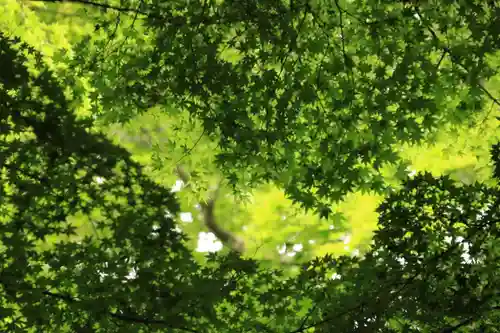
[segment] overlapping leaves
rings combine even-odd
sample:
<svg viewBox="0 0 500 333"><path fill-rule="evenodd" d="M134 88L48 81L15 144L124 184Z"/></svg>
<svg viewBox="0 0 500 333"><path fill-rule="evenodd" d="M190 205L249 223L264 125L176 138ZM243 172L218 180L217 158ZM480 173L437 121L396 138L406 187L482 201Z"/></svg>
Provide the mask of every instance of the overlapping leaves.
<svg viewBox="0 0 500 333"><path fill-rule="evenodd" d="M95 86L104 88L96 96L97 105L108 119L123 120L155 103L173 104L188 109L203 121L205 129L217 139L222 150L218 155L218 162L234 185L244 178L251 184L271 179L285 188L289 196L307 208L315 208L323 217L329 214L328 202L340 200L345 194L356 189L384 191L385 187L379 168L383 163L394 163L399 159L393 145L404 142L419 142L445 121L460 121L481 108L482 81L494 73L485 60L485 56L498 50L498 6L492 2L430 1L408 4L403 2L361 0L357 1L312 1L308 2L254 1L195 2L191 1L120 3L120 12L132 12L137 19L133 29L129 29L116 57L92 58ZM88 54L101 54L110 40L92 38L79 53L79 62L88 58ZM223 54L231 49L235 56L229 58ZM114 28L112 37L120 41Z"/></svg>
<svg viewBox="0 0 500 333"><path fill-rule="evenodd" d="M32 48L1 36L0 60L5 67L0 76L1 125L0 142L0 291L1 331L22 332L29 328L45 331L74 332L85 328L108 331L120 331L125 324L128 332L144 332L142 325L150 323L166 328L206 325L214 306L234 285L225 287L225 278L237 266L240 275L252 268L242 267L237 257L223 265L219 259L213 267L199 268L182 242L183 236L175 230L172 218L165 211L175 215L179 208L172 193L143 176L140 167L130 159L130 154L122 148L113 145L101 136L89 133L88 122L76 121L58 83L45 68L39 56ZM68 217L80 213L92 219L97 230L94 235L78 235ZM30 69L42 70L40 75L30 75Z"/></svg>
<svg viewBox="0 0 500 333"><path fill-rule="evenodd" d="M316 332L351 332L355 331L418 332L424 331L465 332L476 330L495 332L499 318L498 265L499 190L481 185L456 187L448 178L435 179L426 173L407 180L403 191L392 194L379 209L381 230L376 234L374 248L362 258L319 258L305 265L298 277L284 278L276 271L259 269L254 262L241 260L234 256L211 255L206 266L196 265L182 244L182 236L175 231L173 221L165 215L165 208L174 214L178 208L174 196L144 177L139 166L131 161L128 153L87 130L89 123L75 121L58 83L43 67L40 57L31 50L2 37L0 59L5 66L0 75L0 154L1 171L0 280L2 330L23 332L30 328L40 331L163 332L189 331L196 332L302 332L314 327ZM81 238L75 236L67 217L77 213L96 217L97 234ZM55 234L58 240L44 249L40 242ZM30 71L42 69L41 75L30 75Z"/></svg>

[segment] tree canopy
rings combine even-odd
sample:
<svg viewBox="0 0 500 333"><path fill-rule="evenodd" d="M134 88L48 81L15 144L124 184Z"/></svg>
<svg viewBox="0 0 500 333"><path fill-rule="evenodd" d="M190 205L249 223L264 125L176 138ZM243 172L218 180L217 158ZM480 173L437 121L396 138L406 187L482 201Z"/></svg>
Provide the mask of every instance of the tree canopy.
<svg viewBox="0 0 500 333"><path fill-rule="evenodd" d="M426 171L405 178L398 188L390 187L379 170L384 163L398 163L397 144L431 139L440 126L477 120L473 115L482 111L484 100L496 100L485 84L495 73L500 7L494 2L454 1L414 3L363 1L303 2L258 1L137 1L100 3L78 0L96 31L74 47L74 55L54 56L52 65L41 52L19 38L0 33L0 331L9 332L408 332L500 332L500 186L500 142L492 146L492 182L460 184L447 176L436 177ZM125 122L137 114L149 112L154 107L169 113L184 109L201 121L201 131L216 141L217 166L234 187L252 186L265 180L273 181L304 208L314 208L327 220L331 203L358 188L380 191L386 196L377 209L379 223L370 247L360 255L327 255L302 262L294 274L266 267L233 251L209 254L201 263L186 245L187 235L177 228L180 207L178 195L151 177L131 153L99 131L98 122ZM71 219L75 216L91 221L95 232L81 234ZM78 105L90 101L94 109L89 113L78 112Z"/></svg>
<svg viewBox="0 0 500 333"><path fill-rule="evenodd" d="M429 137L440 124L466 118L481 108L482 96L486 93L483 84L495 71L487 62L487 55L495 53L499 48L498 7L495 2L427 1L418 4L395 1L339 1L221 1L123 2L114 9L130 14L132 27L125 31L119 57L104 56L109 40L106 33L101 39L89 37L78 52L77 62L88 59L83 68L92 70L94 84L98 89L95 108L113 119L124 120L152 105L172 103L202 120L205 131L216 136L220 149L216 160L233 184L243 181L252 184L265 180L277 182L293 200L326 216L330 213L329 203L356 189L384 192L385 184L379 170L382 165L399 161L394 146L399 143L416 142ZM97 25L114 33L116 24L113 17ZM112 10L113 6L84 2L99 8Z"/></svg>

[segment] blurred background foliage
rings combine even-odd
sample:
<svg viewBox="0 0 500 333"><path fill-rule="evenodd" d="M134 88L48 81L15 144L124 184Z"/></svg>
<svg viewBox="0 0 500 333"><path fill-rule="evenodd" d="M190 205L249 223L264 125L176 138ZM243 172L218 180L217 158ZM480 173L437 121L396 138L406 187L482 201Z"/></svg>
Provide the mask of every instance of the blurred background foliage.
<svg viewBox="0 0 500 333"><path fill-rule="evenodd" d="M242 237L247 245L246 256L257 259L269 266L290 267L305 260L328 253L336 255L362 252L368 247L377 223L376 208L383 198L379 195L358 192L350 194L341 202L333 207L334 214L327 220L292 204L282 190L269 184L235 193L223 182L222 191L216 207L216 215L221 225ZM167 112L154 107L132 118L124 126L111 120L95 118L95 131L101 131L117 143L127 148L155 181L178 191L183 212L179 217L179 226L189 237L188 246L197 252L197 258L202 261L204 252L220 250L221 246L213 237L207 237L207 230L201 221L197 203L205 199L210 188L222 178L213 160L219 147L203 131L199 122L191 118L186 111L172 108ZM468 123L459 126L453 125L442 127L432 141L424 145L401 145L397 147L405 162L384 167L385 182L398 189L402 179L419 171L428 171L435 175L449 174L452 178L465 184L478 181L490 183L491 165L488 152L492 144L499 139L498 120L498 107L491 103ZM58 57L72 55L72 46L87 35L101 32L85 8L74 4L5 0L0 0L0 29L11 36L19 36L41 52L49 66L65 81L67 69ZM84 78L73 78L73 89L67 93L72 95L77 114L82 117L92 116L88 95L93 89ZM183 188L172 169L179 162L191 172L193 179L191 188ZM92 219L75 216L71 219L79 231L79 237L95 232ZM495 96L499 96L500 76L496 76L485 85ZM126 47L127 37L118 32L109 47ZM499 67L500 57L490 58L493 65ZM227 58L239 56L228 51ZM135 29L141 29L140 23L135 23ZM121 24L128 19L123 17Z"/></svg>

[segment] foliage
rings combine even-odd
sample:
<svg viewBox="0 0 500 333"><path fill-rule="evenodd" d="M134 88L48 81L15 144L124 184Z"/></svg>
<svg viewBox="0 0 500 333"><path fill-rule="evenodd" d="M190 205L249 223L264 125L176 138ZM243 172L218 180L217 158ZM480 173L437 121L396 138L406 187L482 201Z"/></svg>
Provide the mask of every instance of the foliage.
<svg viewBox="0 0 500 333"><path fill-rule="evenodd" d="M218 147L205 137L201 128L184 112L169 116L156 109L151 109L148 113L134 118L127 124L123 126L116 124L109 126L107 132L110 138L133 153L133 158L144 166L144 172L164 186L171 186L177 180L172 171L179 160L190 170L194 170L195 176L191 184L192 189L186 191L182 189L177 193L182 207L182 211L191 213L193 219L192 223L183 223L179 226L189 235L196 235L201 231L206 232L206 228L199 228L203 224L195 205L206 198L209 187L220 180L222 176L214 163L214 152ZM313 250L318 246L338 244L338 240L348 229L347 221L338 214L327 221L322 221L311 213L307 214L291 204L281 191L271 186L262 186L242 199L242 194L234 196L228 186L223 183L222 192L217 201L216 214L219 221L227 229L244 237L247 248L246 255L256 259L275 262L296 261L303 257L308 258L314 257ZM291 252L293 244L302 244L302 250L293 257L286 254L280 255L276 249L286 243ZM187 244L191 249L196 249L196 239L191 238ZM308 241L314 240L314 247Z"/></svg>
<svg viewBox="0 0 500 333"><path fill-rule="evenodd" d="M373 210L382 199L381 195L359 191L346 196L343 202L328 206L336 214L331 214L328 220L319 221L316 214L301 212L274 187L263 186L255 188L250 197L252 201L241 204L243 194L248 195L248 187L241 184L252 183L249 174L238 172L240 190L235 198L229 193L218 201L217 215L226 228L243 236L250 247L247 255L257 259L271 260L277 263L284 260L295 262L309 258L315 254L356 252L366 247L370 241L371 233L376 227L377 216ZM215 155L220 152L216 141L218 137L207 140L202 126L198 126L199 122L183 110L171 105L160 105L156 108L147 110L147 114L131 117L131 110L107 110L98 120L129 119L128 124L105 126L95 126L106 133L118 143L126 146L132 153L135 160L146 166L145 173L161 184L169 187L175 180L170 170L180 158L197 175L195 191L183 191L179 193L182 212L190 212L194 219L193 223L178 225L192 238L187 242L188 248L196 248L196 235L201 231L206 231L197 219L197 210L192 206L206 197L206 189L219 178L220 170L213 163ZM48 62L56 59L49 47L67 49L67 41L51 36L62 36L74 42L80 38L84 26L92 41L101 38L103 42L90 59L89 65L117 61L111 57L120 57L121 52L134 49L145 33L149 33L142 22L143 15L118 15L116 10L106 10L92 11L92 2L82 6L73 3L19 2L7 0L7 9L16 8L6 13L4 29L21 36L43 52ZM412 170L429 170L435 175L450 173L454 178L462 181L473 180L485 181L490 174L487 150L494 141L489 128L496 126L492 116L482 118L485 112L476 113L481 126L475 133L462 127L458 132L455 125L449 126L448 133L438 136L436 145L417 145L397 144L393 147L403 159L398 165L387 165L380 169L384 179L384 187L399 188L400 182ZM65 77L59 74L65 81L66 90L73 90L73 96L86 89L85 76L74 76L72 71ZM71 218L79 235L95 233L91 222L80 215ZM240 58L235 49L227 48L219 53L224 60L235 61ZM281 255L275 250L286 244L291 253ZM293 245L303 247L302 251L291 257ZM346 245L341 239L347 230L350 243ZM497 77L485 84L494 90ZM109 21L98 24L95 18L104 16ZM498 61L491 57L489 63L498 68ZM105 73L94 67L98 76L106 77ZM89 108L85 105L77 111L82 114ZM71 58L75 53L68 49L67 53ZM85 53L77 50L77 54L87 57ZM94 90L93 96L105 90ZM59 67L65 64L57 58ZM29 13L28 7L38 15ZM115 89L111 97L118 96ZM469 113L471 121L477 120ZM474 155L482 155L476 161ZM492 107L485 110L490 114ZM23 16L24 20L15 19ZM225 191L230 192L225 185Z"/></svg>
<svg viewBox="0 0 500 333"><path fill-rule="evenodd" d="M51 75L34 49L2 35L0 39L0 62L6 65L0 74L0 258L0 330L10 332L271 332L466 332L474 331L497 332L500 319L500 272L498 264L500 257L500 187L478 184L458 186L447 177L434 178L429 172L405 180L402 190L390 194L378 208L380 229L375 235L373 248L362 257L334 257L329 255L307 262L296 276L284 277L280 271L261 269L254 261L241 259L233 254L209 256L206 265L197 264L183 244L183 235L175 231L175 223L164 211L176 212L180 209L174 194L148 179L128 152L89 130L92 122L87 119L76 120L58 80ZM75 234L67 218L78 212L91 217L96 211L103 218L97 222L98 236L75 239L61 239L44 250L38 246L48 235ZM499 144L492 149L497 179L500 162ZM95 177L102 177L105 182L97 182Z"/></svg>
<svg viewBox="0 0 500 333"><path fill-rule="evenodd" d="M460 123L481 109L484 94L494 98L483 85L495 72L486 59L499 48L498 7L494 1L430 1L416 2L361 0L346 1L178 1L128 1L100 3L84 1L88 6L108 11L101 21L106 22L114 42L122 46L113 57L100 56L107 48L109 34L91 36L80 46L74 68L93 76L92 84L98 89L94 97L95 112L101 112L106 119L123 122L154 105L176 105L202 120L204 129L216 140L222 151L217 154L217 162L233 186L253 185L270 180L283 187L290 198L326 217L331 213L330 202L339 200L354 190L386 192L387 188L380 170L381 166L400 161L395 145L402 143L413 143L432 138L439 126L450 123ZM110 13L120 14L124 29L116 29Z"/></svg>
<svg viewBox="0 0 500 333"><path fill-rule="evenodd" d="M229 192L221 197L217 211L220 221L230 230L244 237L249 248L248 255L261 261L272 259L277 263L287 261L296 262L315 255L351 253L357 249L362 250L370 241L372 230L376 229L377 215L375 211L383 197L357 193L346 196L345 201L333 208L338 213L327 220L320 220L312 214L305 214L292 206L279 189L267 185L253 192L250 199L241 204L241 196L233 199ZM146 174L168 187L176 181L171 172L178 160L188 164L190 170L195 170L198 175L196 187L203 193L213 179L219 172L213 164L213 156L216 146L202 135L202 127L189 125L193 120L184 112L169 116L156 109L152 109L146 114L136 117L123 127L113 123L109 136L132 152L135 158L145 166ZM495 128L499 125L483 114L490 112L488 107L480 116L484 124L477 128L468 129L466 125L459 131L444 132L438 136L436 144L416 146L401 146L401 155L411 162L402 170L383 169L386 180L395 188L400 188L400 181L407 177L410 168L420 171L429 171L436 176L450 173L454 179L462 182L487 181L490 174L488 147L494 142L486 138L495 137ZM192 212L194 222L180 225L189 236L205 230L199 227L204 224L197 220L198 211L192 207L198 200L203 200L203 196L192 196L193 191L180 190L179 195L183 212ZM293 244L300 244L304 247L296 256L291 257ZM287 243L288 254L279 255L275 249L282 246ZM350 235L350 242L346 246L341 238L347 231ZM196 239L190 239L190 248L196 248ZM340 213L346 217L341 219Z"/></svg>

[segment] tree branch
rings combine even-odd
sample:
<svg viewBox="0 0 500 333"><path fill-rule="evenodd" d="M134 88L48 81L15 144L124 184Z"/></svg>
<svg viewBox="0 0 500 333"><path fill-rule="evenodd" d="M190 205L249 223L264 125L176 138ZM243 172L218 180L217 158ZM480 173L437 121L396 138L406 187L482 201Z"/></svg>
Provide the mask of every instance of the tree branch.
<svg viewBox="0 0 500 333"><path fill-rule="evenodd" d="M189 328L173 326L169 321L165 320L151 319L138 316L124 315L116 312L106 311L102 312L114 318L122 321L135 323L146 324L155 324L160 325L171 328L193 333L196 333L197 331ZM42 294L50 297L59 299L69 303L74 303L79 302L79 300L68 295L65 295L48 291L43 291Z"/></svg>
<svg viewBox="0 0 500 333"><path fill-rule="evenodd" d="M116 312L110 311L104 309L98 312L103 314L122 321L127 322L145 324L147 325L152 324L160 325L169 328L192 333L197 333L198 331L190 328L172 325L171 321L167 320L153 319L143 317L136 315L128 315L120 314ZM80 299L75 297L68 294L63 294L46 290L41 291L42 296L43 295L51 298L58 299L67 303L71 303L73 304L81 302ZM7 291L11 291L15 293L17 289L27 290L32 291L37 291L34 287L29 286L26 284L20 288L15 288L13 283L2 280L2 277L0 275L0 283Z"/></svg>
<svg viewBox="0 0 500 333"><path fill-rule="evenodd" d="M432 36L432 37L438 46L442 45L441 41L434 30L425 22L423 17L417 5L413 6L415 12L423 23L424 23L425 27ZM485 93L490 100L497 105L500 106L500 101L495 97L491 93L479 80L477 82L473 82L479 89ZM469 71L464 65L459 62L453 61L454 57L451 51L448 47L441 47L443 54L438 64L439 66L445 54L449 55L452 62L453 63L461 68L468 73Z"/></svg>
<svg viewBox="0 0 500 333"><path fill-rule="evenodd" d="M72 3L85 5L94 7L106 10L112 10L117 11L121 13L132 14L138 14L146 16L152 18L162 18L162 16L149 12L142 11L137 8L133 8L116 6L109 4L103 3L87 0L29 0L35 2L58 3Z"/></svg>
<svg viewBox="0 0 500 333"><path fill-rule="evenodd" d="M220 186L220 182L213 193L204 201L199 202L203 216L205 226L224 244L230 247L234 252L243 253L245 249L245 245L243 240L218 224L217 220L214 214L215 202L218 196ZM175 170L178 175L185 185L188 185L190 181L190 176L181 165L177 165Z"/></svg>

